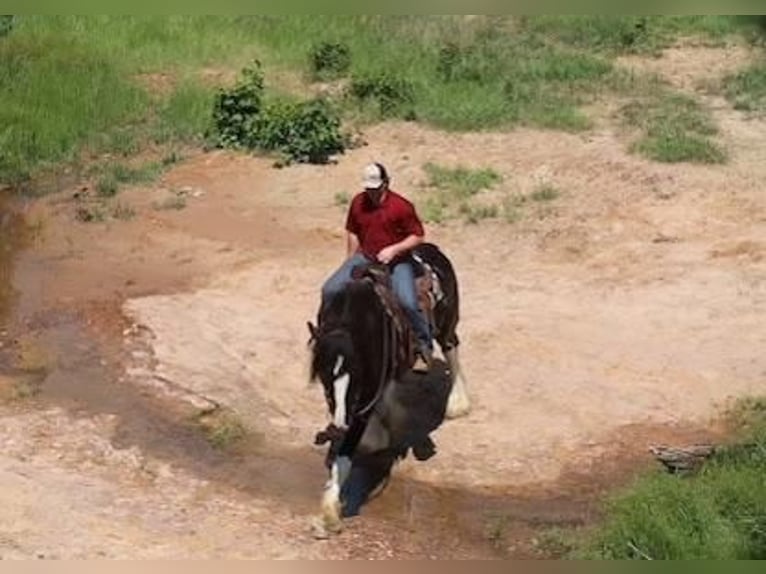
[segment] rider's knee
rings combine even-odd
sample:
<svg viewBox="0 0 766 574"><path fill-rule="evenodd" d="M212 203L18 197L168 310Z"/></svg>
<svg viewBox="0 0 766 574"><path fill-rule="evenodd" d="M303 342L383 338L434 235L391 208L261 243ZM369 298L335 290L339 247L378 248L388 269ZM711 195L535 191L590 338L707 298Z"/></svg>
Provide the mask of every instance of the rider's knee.
<svg viewBox="0 0 766 574"><path fill-rule="evenodd" d="M400 294L399 299L400 304L405 311L409 314L419 313L419 308L416 297L406 296L401 296Z"/></svg>

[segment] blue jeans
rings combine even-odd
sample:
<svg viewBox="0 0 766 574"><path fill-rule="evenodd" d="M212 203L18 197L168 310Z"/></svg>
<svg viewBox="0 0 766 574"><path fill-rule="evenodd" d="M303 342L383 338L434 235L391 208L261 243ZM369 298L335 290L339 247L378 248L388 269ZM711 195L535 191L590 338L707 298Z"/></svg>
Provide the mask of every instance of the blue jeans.
<svg viewBox="0 0 766 574"><path fill-rule="evenodd" d="M394 265L391 271L392 287L395 295L409 318L418 342L419 349L433 350L432 334L428 320L419 307L416 289L414 271L410 260L404 260ZM322 299L323 305L327 303L345 287L351 280L351 274L354 267L369 262L367 258L359 252L344 262L336 272L327 279L322 288Z"/></svg>

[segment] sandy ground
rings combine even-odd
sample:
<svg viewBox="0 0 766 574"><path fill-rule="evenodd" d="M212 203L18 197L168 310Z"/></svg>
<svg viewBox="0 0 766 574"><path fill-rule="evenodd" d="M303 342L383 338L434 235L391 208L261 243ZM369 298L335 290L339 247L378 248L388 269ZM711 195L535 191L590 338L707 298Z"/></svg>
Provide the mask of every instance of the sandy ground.
<svg viewBox="0 0 766 574"><path fill-rule="evenodd" d="M128 189L119 197L138 212L134 220L73 226L71 190L32 205L29 216L45 222L36 247L17 260L18 321L57 378L29 403L13 401L2 408L0 557L269 557L282 558L534 556L534 524L583 523L593 513L593 492L616 480L657 441L706 438L716 416L733 399L766 391L766 196L766 122L742 116L714 97L702 94L722 129L720 140L733 158L724 166L659 165L625 153L624 136L608 119L581 135L521 129L509 133L447 134L408 123L390 123L365 130L367 145L342 155L337 165L272 168L269 160L218 152L191 157L148 188ZM313 318L319 285L343 257L343 212L335 194L355 192L362 166L373 159L387 163L395 188L421 206L426 198L424 163L494 169L504 180L485 200L530 193L543 181L562 192L553 202L526 202L517 221L450 222L428 226L428 234L455 263L462 291L461 353L474 409L468 417L448 422L436 433L439 455L424 465L407 460L397 467L391 487L336 540L314 542L306 529L323 483L321 453L310 446L314 432L326 421L321 392L307 383L306 321ZM670 50L663 59L623 63L668 74L679 88L692 90L747 55L702 47ZM233 410L248 432L247 448L221 452L206 445L189 421L189 415L218 405ZM160 212L152 207L173 189L191 190L185 210ZM607 463L618 455L634 462L621 469ZM19 340L6 342L20 357Z"/></svg>

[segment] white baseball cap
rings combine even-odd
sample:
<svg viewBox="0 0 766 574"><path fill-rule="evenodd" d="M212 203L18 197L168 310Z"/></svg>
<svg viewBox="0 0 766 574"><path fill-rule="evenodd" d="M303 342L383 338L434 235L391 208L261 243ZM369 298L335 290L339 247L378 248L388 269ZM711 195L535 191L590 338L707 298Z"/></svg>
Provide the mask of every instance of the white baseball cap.
<svg viewBox="0 0 766 574"><path fill-rule="evenodd" d="M365 189L379 189L384 183L388 181L388 176L384 167L378 163L371 163L364 168L363 185Z"/></svg>

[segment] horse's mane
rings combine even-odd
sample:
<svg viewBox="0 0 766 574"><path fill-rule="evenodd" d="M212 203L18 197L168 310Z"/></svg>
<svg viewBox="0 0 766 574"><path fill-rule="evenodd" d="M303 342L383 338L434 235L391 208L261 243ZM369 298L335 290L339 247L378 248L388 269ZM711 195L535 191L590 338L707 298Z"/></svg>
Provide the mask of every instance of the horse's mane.
<svg viewBox="0 0 766 574"><path fill-rule="evenodd" d="M385 381L398 373L405 365L400 364L397 348L400 342L393 321L372 279L362 278L351 282L321 310L311 364L310 377L315 381L321 373L330 372L338 355L342 354L350 363L348 367L356 381L365 388L362 392L362 400L371 400L370 393L374 394Z"/></svg>

